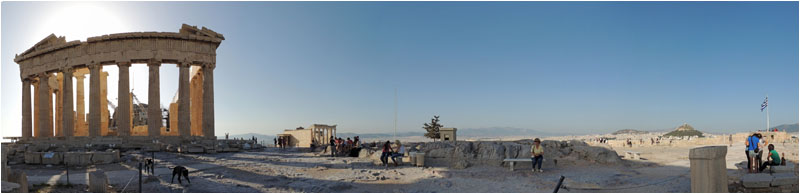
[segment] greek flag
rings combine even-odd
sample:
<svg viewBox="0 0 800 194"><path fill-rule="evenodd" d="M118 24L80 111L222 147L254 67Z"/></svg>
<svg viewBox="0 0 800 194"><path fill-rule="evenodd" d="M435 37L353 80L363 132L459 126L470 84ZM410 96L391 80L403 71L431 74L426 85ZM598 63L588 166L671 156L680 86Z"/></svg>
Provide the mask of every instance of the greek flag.
<svg viewBox="0 0 800 194"><path fill-rule="evenodd" d="M763 111L768 105L768 98L767 96L761 106L761 110L763 113Z"/></svg>

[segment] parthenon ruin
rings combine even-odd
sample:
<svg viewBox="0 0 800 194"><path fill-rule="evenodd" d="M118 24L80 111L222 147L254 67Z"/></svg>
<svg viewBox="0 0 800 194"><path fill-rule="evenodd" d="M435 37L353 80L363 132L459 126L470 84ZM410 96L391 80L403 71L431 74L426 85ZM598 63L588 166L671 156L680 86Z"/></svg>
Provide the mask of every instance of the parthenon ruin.
<svg viewBox="0 0 800 194"><path fill-rule="evenodd" d="M78 146L100 142L110 142L122 146L132 142L134 146L149 142L170 142L166 144L187 144L191 142L205 141L209 149L213 149L215 137L214 118L214 86L213 72L216 66L216 50L225 36L209 29L183 24L179 32L137 32L113 34L91 37L84 41L66 41L64 37L58 37L52 34L15 57L15 62L19 64L22 84L22 122L20 142L26 143L47 142ZM176 64L179 69L178 97L174 112L169 118L178 122L170 125L174 130L168 131L162 117L159 70L162 63ZM148 97L146 109L133 107L129 70L132 64L146 64L149 68ZM106 73L102 67L115 64L119 68L118 97L116 102L107 101ZM136 127L133 122L134 109L147 115L144 125ZM117 104L114 119L109 119L108 103ZM89 96L84 98L84 78L89 74ZM73 76L76 80L76 95L73 103ZM89 101L89 111L84 109L87 97ZM114 129L109 129L109 122L113 122ZM52 97L55 93L56 99L54 107Z"/></svg>

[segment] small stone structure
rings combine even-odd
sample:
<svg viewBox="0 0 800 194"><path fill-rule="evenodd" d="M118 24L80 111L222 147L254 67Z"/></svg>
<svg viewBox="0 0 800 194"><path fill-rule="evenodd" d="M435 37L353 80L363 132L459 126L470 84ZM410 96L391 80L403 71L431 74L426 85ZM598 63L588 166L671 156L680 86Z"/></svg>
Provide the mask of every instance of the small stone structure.
<svg viewBox="0 0 800 194"><path fill-rule="evenodd" d="M726 168L725 157L727 153L727 146L705 146L691 149L689 154L690 164L691 186L691 192L710 193L728 192L727 173Z"/></svg>
<svg viewBox="0 0 800 194"><path fill-rule="evenodd" d="M332 135L336 139L336 125L317 124L313 124L308 128L299 127L295 129L286 129L282 134L278 134L278 137L283 137L289 139L288 146L289 147L310 148L313 143L316 143L316 145L327 145Z"/></svg>
<svg viewBox="0 0 800 194"><path fill-rule="evenodd" d="M439 130L440 136L440 140L443 141L449 141L456 142L457 140L456 136L457 128L440 128Z"/></svg>
<svg viewBox="0 0 800 194"><path fill-rule="evenodd" d="M108 183L109 182L107 176L104 171L100 170L98 170L89 173L89 192L98 193L107 193Z"/></svg>

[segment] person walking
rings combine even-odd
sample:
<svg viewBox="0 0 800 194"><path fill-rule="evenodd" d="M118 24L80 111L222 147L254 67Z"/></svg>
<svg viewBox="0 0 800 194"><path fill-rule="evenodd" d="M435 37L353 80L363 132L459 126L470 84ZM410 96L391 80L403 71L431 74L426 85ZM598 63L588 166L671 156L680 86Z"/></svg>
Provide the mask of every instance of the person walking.
<svg viewBox="0 0 800 194"><path fill-rule="evenodd" d="M275 138L273 139L274 143L273 145L276 147L278 147L277 142L278 144L277 139L278 138Z"/></svg>
<svg viewBox="0 0 800 194"><path fill-rule="evenodd" d="M541 170L541 166L543 162L543 149L541 145L541 141L539 138L535 138L534 141L533 145L531 147L532 172L536 172L537 170L537 163L538 165L538 172L544 172Z"/></svg>
<svg viewBox="0 0 800 194"><path fill-rule="evenodd" d="M329 143L331 145L329 145L331 152L331 157L335 157L336 156L335 152L336 154L336 148L335 141L336 143L334 136L330 136Z"/></svg>

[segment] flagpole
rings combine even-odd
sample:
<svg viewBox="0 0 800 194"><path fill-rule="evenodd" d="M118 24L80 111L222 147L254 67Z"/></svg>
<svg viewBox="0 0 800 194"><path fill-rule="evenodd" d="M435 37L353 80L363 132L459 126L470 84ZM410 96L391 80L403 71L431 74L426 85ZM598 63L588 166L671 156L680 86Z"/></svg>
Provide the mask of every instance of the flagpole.
<svg viewBox="0 0 800 194"><path fill-rule="evenodd" d="M767 131L770 131L770 126L769 122L770 124L769 114L769 110L768 106L769 108L768 101L768 93L766 97L767 101L767 105L766 109L767 115Z"/></svg>

